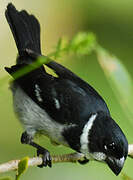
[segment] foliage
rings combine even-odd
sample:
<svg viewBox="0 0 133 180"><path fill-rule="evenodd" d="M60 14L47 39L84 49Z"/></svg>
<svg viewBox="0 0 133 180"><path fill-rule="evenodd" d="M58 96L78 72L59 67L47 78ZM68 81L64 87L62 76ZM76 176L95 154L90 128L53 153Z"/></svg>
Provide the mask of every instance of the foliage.
<svg viewBox="0 0 133 180"><path fill-rule="evenodd" d="M66 38L60 38L55 49L55 52L51 53L48 55L49 57L54 56L55 59L56 57L56 59L61 56L65 54L71 53L75 53L81 55L87 55L91 53L93 49L94 50L96 46L96 39L95 35L91 32L86 33L84 32L79 32L78 34L74 36L71 40L67 40Z"/></svg>

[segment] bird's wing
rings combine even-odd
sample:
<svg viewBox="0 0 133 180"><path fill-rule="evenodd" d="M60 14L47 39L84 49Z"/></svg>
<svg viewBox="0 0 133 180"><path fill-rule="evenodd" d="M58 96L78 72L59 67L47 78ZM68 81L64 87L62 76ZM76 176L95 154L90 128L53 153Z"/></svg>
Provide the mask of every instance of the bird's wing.
<svg viewBox="0 0 133 180"><path fill-rule="evenodd" d="M88 91L88 95L90 93L94 95L99 99L101 99L101 101L105 101L103 99L95 89L90 85L74 73L60 64L58 64L58 63L54 61L51 61L47 64L46 64L48 67L55 71L56 74L61 78L68 79L74 83L75 83L80 87L86 91L86 94Z"/></svg>
<svg viewBox="0 0 133 180"><path fill-rule="evenodd" d="M96 96L95 93L93 93L91 88L86 91L86 87L85 89L77 83L66 77L60 77L56 78L42 70L42 68L38 68L23 76L15 80L34 102L35 102L51 116L54 120L63 124L70 124L72 123L79 124L84 121L86 122L88 119L91 113L95 113L99 111L103 111L103 110L108 113L108 109L105 103L101 98L100 96ZM18 66L20 66L21 65L16 65L6 69L11 75L12 71L16 71Z"/></svg>
<svg viewBox="0 0 133 180"><path fill-rule="evenodd" d="M78 76L74 73L60 64L54 61L50 61L47 65L46 63L47 66L53 70L54 70L54 71L59 77L60 78L68 79L74 83L79 87L82 89L88 94L89 98L92 97L93 97L93 101L94 99L99 100L93 103L97 105L95 106L100 106L104 108L105 112L107 112L109 115L109 111L107 106L104 100L99 94L93 87ZM95 108L96 110L98 109L96 108Z"/></svg>
<svg viewBox="0 0 133 180"><path fill-rule="evenodd" d="M28 95L34 101L43 109L56 121L64 124L68 124L75 123L80 124L80 122L87 121L91 113L95 113L99 111L103 111L109 115L109 111L106 104L99 94L88 84L73 73L64 67L54 62L53 63L51 62L50 68L54 69L59 77L55 77L45 72L42 68L42 67L36 69L30 72L15 80ZM22 65L15 65L10 68L6 68L9 74L13 75L12 73L17 71Z"/></svg>
<svg viewBox="0 0 133 180"><path fill-rule="evenodd" d="M54 61L51 61L45 65L47 66L53 70L54 70L55 73L60 77L74 81L78 83L83 83L84 81L71 71L70 70L66 68L62 65Z"/></svg>

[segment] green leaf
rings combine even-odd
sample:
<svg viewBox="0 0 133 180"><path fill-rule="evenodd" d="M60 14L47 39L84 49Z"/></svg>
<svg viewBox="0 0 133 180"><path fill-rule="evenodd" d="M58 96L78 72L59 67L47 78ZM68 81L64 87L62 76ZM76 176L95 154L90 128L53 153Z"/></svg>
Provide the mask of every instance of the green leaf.
<svg viewBox="0 0 133 180"><path fill-rule="evenodd" d="M86 33L87 32L81 32L76 35L69 41L64 37L65 38L60 38L57 44L55 52L51 53L48 55L49 57L54 56L54 58L56 58L60 57L62 53L66 54L71 53L75 53L81 55L87 55L91 53L95 48L97 43L96 42L96 38L94 34L90 32Z"/></svg>
<svg viewBox="0 0 133 180"><path fill-rule="evenodd" d="M131 77L127 70L118 58L110 54L104 49L102 47L98 46L96 50L98 60L104 72L111 87L123 110L132 124L133 124L132 118L133 116L132 108L133 106L133 98L132 94L133 90L133 82Z"/></svg>
<svg viewBox="0 0 133 180"><path fill-rule="evenodd" d="M1 177L0 180L12 180L12 178L10 177Z"/></svg>
<svg viewBox="0 0 133 180"><path fill-rule="evenodd" d="M25 172L28 167L28 163L29 157L25 157L19 162L18 167L18 174L16 176L16 180L19 180L20 176Z"/></svg>
<svg viewBox="0 0 133 180"><path fill-rule="evenodd" d="M85 32L81 32L79 33L74 37L73 38L70 42L70 48L69 48L71 52L72 52L83 55L89 54L93 51L91 50L94 50L96 46L96 38L94 34L90 32L86 33Z"/></svg>

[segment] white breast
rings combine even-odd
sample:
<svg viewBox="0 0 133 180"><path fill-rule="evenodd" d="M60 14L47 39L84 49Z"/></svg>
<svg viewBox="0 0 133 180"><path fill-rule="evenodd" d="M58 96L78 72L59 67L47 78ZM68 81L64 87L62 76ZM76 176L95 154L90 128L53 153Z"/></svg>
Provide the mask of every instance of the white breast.
<svg viewBox="0 0 133 180"><path fill-rule="evenodd" d="M62 135L62 132L64 128L69 128L64 125L60 124L55 121L47 114L45 110L41 108L27 95L25 93L20 87L17 87L13 93L13 97L14 109L19 118L28 134L30 134L33 138L35 134L35 133L40 132L47 136L52 140L58 143L59 143L63 144L67 146L68 145L66 141L64 139Z"/></svg>

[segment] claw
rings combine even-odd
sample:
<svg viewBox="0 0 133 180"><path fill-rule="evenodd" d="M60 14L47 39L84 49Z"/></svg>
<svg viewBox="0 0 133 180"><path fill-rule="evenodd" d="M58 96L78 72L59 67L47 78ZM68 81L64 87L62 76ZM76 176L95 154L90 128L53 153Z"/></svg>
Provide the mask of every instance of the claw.
<svg viewBox="0 0 133 180"><path fill-rule="evenodd" d="M50 155L50 153L45 149L43 148L39 149L41 148L37 149L37 156L42 155L42 164L37 166L41 168L43 167L47 167L46 166L52 167L52 159Z"/></svg>

